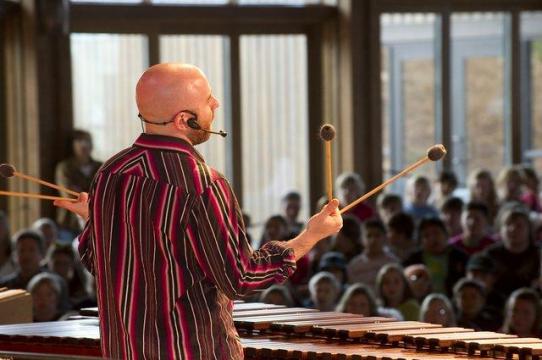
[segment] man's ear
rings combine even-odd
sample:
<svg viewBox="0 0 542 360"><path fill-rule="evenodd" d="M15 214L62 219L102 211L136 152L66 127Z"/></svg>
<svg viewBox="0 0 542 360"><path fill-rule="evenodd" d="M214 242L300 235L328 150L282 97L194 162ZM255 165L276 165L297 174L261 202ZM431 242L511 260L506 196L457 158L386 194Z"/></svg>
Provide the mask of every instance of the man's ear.
<svg viewBox="0 0 542 360"><path fill-rule="evenodd" d="M184 113L186 112L181 111L175 116L174 121L174 126L175 126L177 130L185 130L188 128L187 121L189 119L188 114Z"/></svg>

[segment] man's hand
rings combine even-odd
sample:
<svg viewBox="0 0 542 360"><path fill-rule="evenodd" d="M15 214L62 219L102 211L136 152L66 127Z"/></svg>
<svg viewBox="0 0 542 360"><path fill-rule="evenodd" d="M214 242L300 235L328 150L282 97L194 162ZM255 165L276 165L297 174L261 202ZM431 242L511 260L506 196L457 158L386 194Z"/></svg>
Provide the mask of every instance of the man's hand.
<svg viewBox="0 0 542 360"><path fill-rule="evenodd" d="M312 237L322 239L334 234L338 232L342 228L343 222L342 218L338 210L339 202L337 199L332 199L327 205L323 207L321 211L310 218L307 224L306 232Z"/></svg>
<svg viewBox="0 0 542 360"><path fill-rule="evenodd" d="M55 200L54 205L58 207L64 208L82 217L85 221L88 220L89 215L88 202L88 193L84 192L81 192L76 202L72 201L62 200Z"/></svg>
<svg viewBox="0 0 542 360"><path fill-rule="evenodd" d="M332 199L320 212L309 219L306 229L302 233L292 240L288 241L288 247L294 250L296 261L302 257L319 241L338 232L342 228L343 222L341 215L338 210L339 202L337 199Z"/></svg>

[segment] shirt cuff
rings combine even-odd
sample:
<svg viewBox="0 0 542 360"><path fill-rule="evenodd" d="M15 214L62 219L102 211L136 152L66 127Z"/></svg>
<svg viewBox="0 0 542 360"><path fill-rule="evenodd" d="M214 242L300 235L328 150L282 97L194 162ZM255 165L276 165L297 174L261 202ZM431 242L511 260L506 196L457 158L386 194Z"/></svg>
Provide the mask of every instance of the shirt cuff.
<svg viewBox="0 0 542 360"><path fill-rule="evenodd" d="M270 241L263 246L260 250L262 250L273 257L276 257L281 263L280 267L277 270L277 275L275 276L275 280L277 283L281 283L285 281L295 272L297 267L295 259L295 254L293 249L287 247L285 242L277 241Z"/></svg>

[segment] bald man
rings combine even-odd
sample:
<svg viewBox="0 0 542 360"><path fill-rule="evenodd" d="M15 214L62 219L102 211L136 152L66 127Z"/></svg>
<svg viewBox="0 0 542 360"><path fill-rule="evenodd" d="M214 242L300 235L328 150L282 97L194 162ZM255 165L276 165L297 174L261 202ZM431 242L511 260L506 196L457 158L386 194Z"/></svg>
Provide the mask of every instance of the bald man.
<svg viewBox="0 0 542 360"><path fill-rule="evenodd" d="M255 252L247 240L241 212L229 183L221 174L207 165L193 146L208 140L210 134L189 126L188 121L196 121L202 129L210 130L219 103L213 95L205 75L195 66L175 64L160 64L150 68L141 76L136 89L136 102L146 130L131 147L122 151L106 162L95 177L89 194L82 194L76 203L56 201L56 205L74 211L87 220L80 242L79 250L83 263L96 277L103 357L120 359L243 359L243 352L232 318L233 299L240 299L245 293L285 281L295 271L295 261L303 257L319 240L339 231L343 220L337 210L338 201L334 200L309 220L307 227L299 236L287 242L271 241Z"/></svg>

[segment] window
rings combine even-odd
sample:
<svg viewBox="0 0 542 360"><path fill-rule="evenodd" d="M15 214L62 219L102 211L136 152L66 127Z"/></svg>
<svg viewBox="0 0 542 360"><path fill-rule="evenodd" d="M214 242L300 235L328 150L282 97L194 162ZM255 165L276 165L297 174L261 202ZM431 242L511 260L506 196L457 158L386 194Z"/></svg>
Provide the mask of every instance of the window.
<svg viewBox="0 0 542 360"><path fill-rule="evenodd" d="M251 215L253 224L262 224L270 216L280 212L280 199L290 190L299 191L303 197L302 218L306 218L309 212L308 145L308 117L307 60L306 39L304 35L256 36L241 36L240 42L241 60L242 134L243 144L242 156L243 162L243 191L244 209ZM256 230L253 234L258 239Z"/></svg>
<svg viewBox="0 0 542 360"><path fill-rule="evenodd" d="M522 106L523 134L525 134L524 145L524 161L532 163L539 174L542 174L542 101L542 63L542 12L528 12L521 14L521 57L520 59L522 72L521 77L522 85Z"/></svg>
<svg viewBox="0 0 542 360"><path fill-rule="evenodd" d="M89 131L93 137L94 148L93 155L96 159L105 160L124 148L129 147L141 132L140 122L137 116L138 112L135 102L135 86L140 76L147 67L147 41L145 36L138 35L92 34L71 34L72 69L72 81L74 112L74 127Z"/></svg>
<svg viewBox="0 0 542 360"><path fill-rule="evenodd" d="M381 24L382 82L384 174L387 179L396 174L425 155L428 148L435 144L435 71L434 58L435 14L382 14L380 20ZM417 171L431 177L435 176L436 169L435 165L426 165ZM392 189L397 192L402 193L405 179L393 184Z"/></svg>
<svg viewBox="0 0 542 360"><path fill-rule="evenodd" d="M496 176L503 166L511 161L507 156L509 152L505 145L510 143L510 132L504 130L508 127L510 119L505 118L505 109L504 88L505 84L504 33L504 15L500 13L456 13L451 16L451 44L452 120L453 166L460 179L465 181L469 173L478 168L488 169Z"/></svg>

